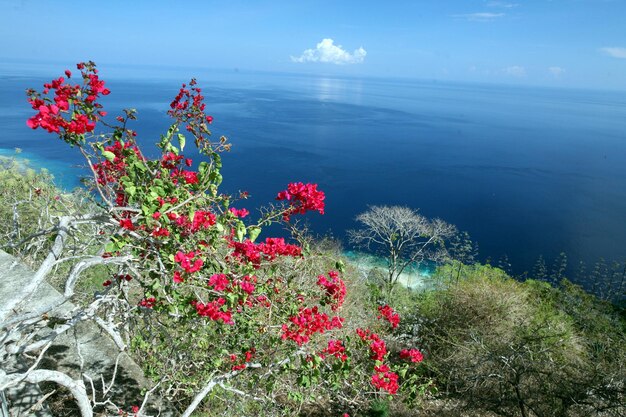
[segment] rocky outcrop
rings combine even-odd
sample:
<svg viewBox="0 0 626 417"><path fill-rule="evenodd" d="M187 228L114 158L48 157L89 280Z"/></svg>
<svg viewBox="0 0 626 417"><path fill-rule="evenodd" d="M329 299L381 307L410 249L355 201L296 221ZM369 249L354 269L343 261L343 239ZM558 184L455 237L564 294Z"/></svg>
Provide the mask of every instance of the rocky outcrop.
<svg viewBox="0 0 626 417"><path fill-rule="evenodd" d="M141 390L149 386L140 368L125 352L121 352L109 337L93 322L85 321L59 336L48 349L37 369L57 370L69 375L72 379L83 380L90 396L92 392L89 377L94 383L96 399L100 401L107 397L112 398L117 405L130 409L131 405L140 404L143 397ZM53 416L47 404L49 400L40 401L44 396L58 387L53 384L47 383L40 386L33 384L22 384L4 391L4 400L0 394L0 403L4 402L4 410L0 405L0 416L8 412L8 416L15 417L28 415L41 416ZM25 285L33 277L33 272L7 253L0 251L0 303L7 302L14 297L17 289ZM20 308L16 314L28 313L61 299L62 295L50 285L44 282ZM11 374L25 372L32 361L18 355L9 355L5 353L6 357L0 359L0 373ZM68 302L48 314L51 317L62 316L77 308ZM54 320L49 320L47 329L41 329L42 335L54 328ZM4 343L6 333L0 330L0 343ZM115 373L115 383L107 390Z"/></svg>

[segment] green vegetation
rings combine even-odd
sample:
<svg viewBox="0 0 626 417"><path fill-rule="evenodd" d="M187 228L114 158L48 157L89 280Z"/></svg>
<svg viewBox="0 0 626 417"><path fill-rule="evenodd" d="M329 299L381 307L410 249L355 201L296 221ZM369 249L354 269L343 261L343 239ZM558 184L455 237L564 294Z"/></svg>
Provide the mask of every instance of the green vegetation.
<svg viewBox="0 0 626 417"><path fill-rule="evenodd" d="M54 183L54 178L47 170L32 168L28 160L19 158L19 149L14 157L0 157L0 249L19 258L31 268L36 269L49 250L55 237L50 233L54 228L60 216L92 212L98 209L90 195L84 191L79 189L68 192L60 190ZM97 253L98 247L94 238L94 228L87 223L73 230L71 236L73 242L70 246L70 255L74 254ZM102 265L98 265L85 272L76 289L77 294L85 298L92 298L94 290L102 288L103 277L110 275L110 268ZM60 290L71 266L66 263L58 265L48 279L49 283Z"/></svg>
<svg viewBox="0 0 626 417"><path fill-rule="evenodd" d="M544 282L529 280L522 282L515 281L500 269L482 265L463 266L457 280L458 265L452 264L439 268L437 289L411 296L401 309L413 310L412 315L406 315L402 330L429 353L424 364L439 390L439 397L455 404L455 413L448 411L440 415L490 415L513 416L589 416L596 415L619 416L624 414L624 382L626 378L626 324L623 313L613 306L586 293L579 287L563 279L558 289Z"/></svg>
<svg viewBox="0 0 626 417"><path fill-rule="evenodd" d="M375 271L364 281L348 263L345 275L350 290L344 315L363 328L377 326L366 312L376 303L387 302L403 317L400 327L386 335L423 348L426 357L414 390L421 393L412 399L406 393L400 401L390 403L383 399L353 408L353 413L367 415L419 415L442 416L480 415L515 416L623 416L626 373L626 320L623 310L590 294L565 279L556 287L538 280L516 281L499 268L479 264L467 265L455 261L439 267L429 291L417 292L398 287L390 297L375 281ZM2 159L0 174L0 231L6 250L32 263L47 240L10 245L21 237L46 228L55 217L70 210L84 210L89 206L79 193L61 194L53 185L51 176L44 171L38 172L13 159ZM162 321L146 320L136 333L132 344L136 359L144 368L147 376L155 378L165 374L177 381L175 398L183 403L209 371L201 367L203 349L216 349L220 336L210 329L173 327ZM244 401L232 392L218 390L208 398L203 408L224 415L326 415L350 405L325 391L323 386L305 388L291 380L278 377L264 382L281 385L287 394L273 407L260 408L256 401ZM312 271L331 268L334 259L340 258L340 247L331 240L317 241L301 238L310 255L300 268ZM92 292L101 286L101 277L95 272L83 289ZM258 382L252 374L235 386L248 390ZM278 265L286 277L292 265ZM194 337L178 337L177 333L191 332ZM195 347L184 345L194 339Z"/></svg>

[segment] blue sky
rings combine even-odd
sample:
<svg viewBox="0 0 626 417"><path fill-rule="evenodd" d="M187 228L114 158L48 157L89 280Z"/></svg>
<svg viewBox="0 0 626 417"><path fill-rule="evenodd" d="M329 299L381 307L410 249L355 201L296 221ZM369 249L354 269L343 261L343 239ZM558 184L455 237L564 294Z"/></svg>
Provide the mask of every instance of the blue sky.
<svg viewBox="0 0 626 417"><path fill-rule="evenodd" d="M86 1L0 0L0 58L6 62L25 60L54 61L67 66L89 58L101 65L118 64L175 66L360 76L393 77L626 90L626 0L519 0L341 1L274 0L188 1Z"/></svg>

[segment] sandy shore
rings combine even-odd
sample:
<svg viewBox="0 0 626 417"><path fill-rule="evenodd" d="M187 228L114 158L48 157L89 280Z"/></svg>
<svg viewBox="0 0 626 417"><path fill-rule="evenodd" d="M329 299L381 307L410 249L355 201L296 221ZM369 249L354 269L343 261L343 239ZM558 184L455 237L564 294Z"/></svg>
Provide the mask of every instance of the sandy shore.
<svg viewBox="0 0 626 417"><path fill-rule="evenodd" d="M382 274L386 274L387 267L385 259L362 253L349 251L345 253L345 255L353 266L358 270L365 280L374 268L379 268ZM408 269L400 275L398 282L405 287L413 289L421 289L427 287L432 273L426 269L418 268L412 267L414 268Z"/></svg>

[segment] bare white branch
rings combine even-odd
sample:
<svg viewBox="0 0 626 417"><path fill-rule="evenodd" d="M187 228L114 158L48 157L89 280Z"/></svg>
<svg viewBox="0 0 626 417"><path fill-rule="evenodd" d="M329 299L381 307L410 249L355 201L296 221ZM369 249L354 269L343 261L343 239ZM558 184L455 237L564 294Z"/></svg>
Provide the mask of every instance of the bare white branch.
<svg viewBox="0 0 626 417"><path fill-rule="evenodd" d="M22 374L15 374L7 375L4 371L0 370L0 385L4 387L9 387L17 385L22 382L26 382L34 384L38 384L44 382L53 382L66 388L70 391L78 406L82 417L93 417L93 412L92 407L83 382L73 379L64 373L52 370L31 370Z"/></svg>

